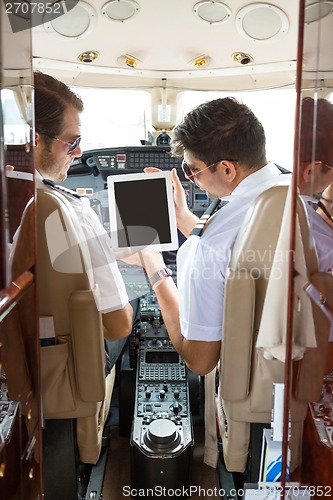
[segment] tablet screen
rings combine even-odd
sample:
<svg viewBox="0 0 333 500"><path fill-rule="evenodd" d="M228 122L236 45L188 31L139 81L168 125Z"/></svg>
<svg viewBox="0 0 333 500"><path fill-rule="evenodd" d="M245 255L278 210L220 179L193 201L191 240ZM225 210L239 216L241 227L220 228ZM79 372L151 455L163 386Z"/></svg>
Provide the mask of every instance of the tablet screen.
<svg viewBox="0 0 333 500"><path fill-rule="evenodd" d="M175 215L170 172L158 172L150 174L143 173L135 174L112 175L108 177L108 189L111 237L113 248L117 250L128 248L138 250L148 246L153 250L161 251L174 250L178 249L178 240Z"/></svg>

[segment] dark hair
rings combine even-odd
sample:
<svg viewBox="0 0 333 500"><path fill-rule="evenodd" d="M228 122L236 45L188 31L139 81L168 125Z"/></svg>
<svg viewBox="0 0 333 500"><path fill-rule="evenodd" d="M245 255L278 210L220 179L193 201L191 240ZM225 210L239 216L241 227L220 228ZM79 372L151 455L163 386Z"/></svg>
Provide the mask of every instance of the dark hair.
<svg viewBox="0 0 333 500"><path fill-rule="evenodd" d="M322 98L315 100L311 97L307 97L302 100L301 104L300 161L302 163L309 163L313 160L319 160L331 166L333 162L332 152L333 148L332 144L333 138L333 104L327 100ZM313 146L316 149L313 151Z"/></svg>
<svg viewBox="0 0 333 500"><path fill-rule="evenodd" d="M252 111L243 103L232 97L226 97L206 102L191 110L174 130L174 135L171 144L171 152L178 157L182 157L185 149L208 165L222 159L237 160L243 165L250 168L260 167L267 164L265 146L265 133L262 125Z"/></svg>
<svg viewBox="0 0 333 500"><path fill-rule="evenodd" d="M34 72L35 106L35 122L36 130L56 136L60 134L62 130L64 114L67 107L72 106L80 112L83 112L83 103L80 97L70 90L68 86L62 82L46 74L39 72Z"/></svg>

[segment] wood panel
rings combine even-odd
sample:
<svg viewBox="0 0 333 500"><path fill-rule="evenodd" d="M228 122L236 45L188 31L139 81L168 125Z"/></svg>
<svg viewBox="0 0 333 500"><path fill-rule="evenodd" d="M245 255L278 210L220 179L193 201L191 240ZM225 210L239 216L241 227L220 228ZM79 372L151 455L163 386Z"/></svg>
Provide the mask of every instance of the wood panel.
<svg viewBox="0 0 333 500"><path fill-rule="evenodd" d="M32 197L34 190L33 182L28 180L29 176L32 180L34 171L33 164L33 152L31 148L27 150L25 145L7 145L5 150L4 157L5 164L13 165L15 169L15 175L26 174L26 178L12 177L7 177L7 184L8 212L9 218L8 222L9 228L9 241L12 241L15 233L21 222L21 218L26 206L27 201Z"/></svg>
<svg viewBox="0 0 333 500"><path fill-rule="evenodd" d="M308 484L317 488L317 494L314 498L321 498L324 496L333 497L333 441L331 444L327 435L327 428L333 427L333 342L329 343L322 395L321 401L310 405L308 411L304 427L303 450L303 455L301 473L302 484ZM325 487L324 492L326 495L321 493L320 487Z"/></svg>
<svg viewBox="0 0 333 500"><path fill-rule="evenodd" d="M40 382L39 359L39 340L36 301L35 266L36 245L33 153L31 111L32 93L31 34L29 29L15 34L8 27L8 17L1 3L0 18L0 87L1 109L5 110L0 115L0 129L1 133L0 150L0 228L1 232L0 255L0 456L0 499L9 500L35 500L43 497L42 479ZM9 133L13 125L18 135L13 134L12 144L5 144L6 138L4 131ZM15 172L8 172L6 164L12 164ZM15 243L10 248L15 236Z"/></svg>
<svg viewBox="0 0 333 500"><path fill-rule="evenodd" d="M305 484L318 487L321 486L328 486L327 490L330 494L325 496L333 496L333 449L328 448L324 444L320 442L314 420L309 409L308 412L304 428L303 453L303 461L301 471L302 484ZM323 497L323 494L319 495L314 497L316 498Z"/></svg>

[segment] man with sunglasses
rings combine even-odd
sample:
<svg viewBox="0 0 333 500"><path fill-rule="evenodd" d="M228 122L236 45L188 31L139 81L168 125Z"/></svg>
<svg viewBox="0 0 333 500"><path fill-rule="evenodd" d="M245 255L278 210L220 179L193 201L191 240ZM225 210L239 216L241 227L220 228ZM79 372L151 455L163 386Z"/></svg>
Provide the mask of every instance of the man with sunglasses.
<svg viewBox="0 0 333 500"><path fill-rule="evenodd" d="M59 189L64 191L64 195L73 207L77 215L88 245L95 283L98 283L101 294L101 307L103 322L107 332L106 337L110 340L115 340L128 336L132 329L132 322L133 310L128 301L127 292L111 248L111 242L97 215L91 208L87 198L80 198L73 193L71 194L56 184L66 179L68 170L74 158L81 156L80 142L81 138L80 129L80 115L83 110L83 104L79 96L72 92L66 85L50 76L36 71L34 75L35 97L35 146L34 157L36 172L35 176L37 188L48 189Z"/></svg>
<svg viewBox="0 0 333 500"><path fill-rule="evenodd" d="M142 253L145 269L156 294L171 341L190 369L201 376L209 373L219 361L222 332L225 276L232 248L243 219L252 201L265 190L275 185L289 183L290 175L281 175L281 171L266 159L264 128L248 106L231 97L206 102L192 110L174 130L171 148L173 155L184 158L183 169L186 177L213 198L223 202L224 206L211 216L205 225L206 216L200 221L187 207L185 194L176 172L172 172L178 229L187 237L187 241L179 248L177 259L177 276L178 290L169 276L161 255L146 251Z"/></svg>
<svg viewBox="0 0 333 500"><path fill-rule="evenodd" d="M300 148L300 164L298 182L299 190L307 204L312 232L316 245L319 260L320 270L325 272L333 269L333 248L332 213L333 202L331 198L333 178L333 104L327 100L322 98L315 100L307 96L301 103Z"/></svg>
<svg viewBox="0 0 333 500"><path fill-rule="evenodd" d="M298 181L299 191L306 202L312 234L315 241L320 270L333 273L333 104L324 98L314 99L306 96L301 103L300 164ZM331 325L329 340L331 350L333 350L333 325Z"/></svg>

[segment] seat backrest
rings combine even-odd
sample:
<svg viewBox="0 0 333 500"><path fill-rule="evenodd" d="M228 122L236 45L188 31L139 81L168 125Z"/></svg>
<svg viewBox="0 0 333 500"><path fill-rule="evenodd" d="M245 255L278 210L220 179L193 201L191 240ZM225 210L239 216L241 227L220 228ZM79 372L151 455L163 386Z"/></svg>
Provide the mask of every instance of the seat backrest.
<svg viewBox="0 0 333 500"><path fill-rule="evenodd" d="M71 204L62 193L48 189L37 189L37 274L38 296L41 336L50 338L41 340L41 375L43 412L45 419L77 418L76 425L80 458L83 462L95 463L99 456L103 424L100 420L102 413L105 417L108 412L105 403L109 406L113 384L114 372L109 380L105 380L105 356L102 317L98 307L98 287L94 285L88 247L76 214ZM51 334L44 334L51 329Z"/></svg>
<svg viewBox="0 0 333 500"><path fill-rule="evenodd" d="M285 362L275 359L267 359L263 351L256 346L264 305L272 310L271 322L273 327L276 314L283 314L277 308L278 304L265 304L266 293L281 228L288 190L288 186L277 186L266 191L257 198L249 209L239 232L234 246L226 279L225 291L223 338L221 352L219 395L217 404L219 425L223 443L224 460L229 471L241 472L245 471L248 455L251 423L262 423L267 424L271 422L273 398L273 383L284 383ZM306 414L307 403L320 394L329 328L327 319L318 306L313 304L313 317L318 347L306 350L301 360L293 362L293 376L294 382L291 396L292 446L292 469L298 464L300 443L303 422ZM302 245L295 250L304 254L307 276L301 276L302 282L319 274L316 253L311 241L306 212L300 197L297 201L297 211ZM296 330L303 328L302 319L306 309L304 293L299 296L296 288L293 330L294 338L302 333ZM305 371L309 369L312 376L310 381ZM288 294L286 288L282 293Z"/></svg>

